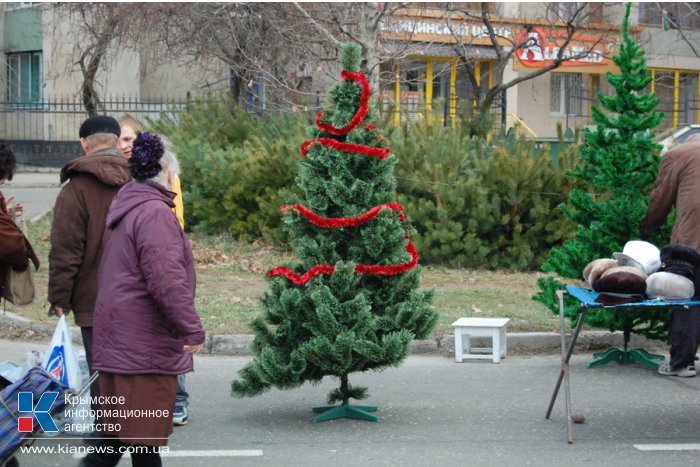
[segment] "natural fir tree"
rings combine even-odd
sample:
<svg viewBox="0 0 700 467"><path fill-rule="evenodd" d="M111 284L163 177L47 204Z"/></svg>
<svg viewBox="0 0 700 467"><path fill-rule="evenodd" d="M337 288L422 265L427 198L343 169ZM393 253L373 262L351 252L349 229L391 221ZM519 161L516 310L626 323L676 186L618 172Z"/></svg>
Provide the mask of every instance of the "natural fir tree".
<svg viewBox="0 0 700 467"><path fill-rule="evenodd" d="M351 373L397 366L408 356L411 340L425 338L436 325L437 315L431 306L433 291L419 291L418 257L409 235L410 229L401 205L394 202L396 182L392 172L397 160L389 151L387 142L373 124L375 114L368 104L370 90L366 78L359 70L361 48L356 45L345 45L343 53L343 81L329 90L329 107L319 114L301 151L304 158L299 167L297 183L306 198L300 202L282 207L292 246L301 264L269 270L270 288L262 298L263 314L252 323L255 338L251 348L256 359L239 372L241 378L232 382L232 394L237 397L258 395L271 387L286 389L298 387L307 381L318 382L325 376L338 377L341 386L328 395L328 404L342 402L340 406L314 408L316 422L345 417L376 421L375 407L349 405L349 399L366 399L366 387L352 386L347 379Z"/></svg>
<svg viewBox="0 0 700 467"><path fill-rule="evenodd" d="M639 227L646 213L649 193L658 171L660 146L655 142L653 130L661 121L663 114L654 111L659 101L654 94L646 91L652 79L647 71L645 53L630 36L628 30L630 7L628 2L622 25L622 40L618 54L612 59L620 70L619 74L607 73L606 78L615 91L612 96L598 95L605 112L594 106L592 117L596 126L595 130L585 129L584 142L580 148L580 163L568 174L589 186L588 191L576 187L570 193L569 204L561 206L565 214L578 225L574 236L559 248L553 248L542 268L565 278L581 281L583 267L594 259L611 257L613 252L620 251L627 241L639 238ZM663 338L667 333L669 322L668 313L655 311L649 307L615 311L599 308L589 310L586 322L594 326L623 331L625 335L625 349L612 358L626 364L630 360L626 345L632 332L652 338ZM563 284L552 277L538 280L541 292L534 296L557 314L559 309L555 291L565 288ZM566 315L576 321L579 311L576 301L569 296L566 303Z"/></svg>

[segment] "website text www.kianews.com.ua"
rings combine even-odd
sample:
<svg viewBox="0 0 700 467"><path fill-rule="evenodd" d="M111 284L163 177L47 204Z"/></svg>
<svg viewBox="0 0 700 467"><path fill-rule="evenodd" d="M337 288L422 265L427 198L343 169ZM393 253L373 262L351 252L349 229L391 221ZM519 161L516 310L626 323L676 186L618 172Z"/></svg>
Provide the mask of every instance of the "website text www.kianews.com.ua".
<svg viewBox="0 0 700 467"><path fill-rule="evenodd" d="M118 452L124 454L155 452L162 454L167 454L169 450L168 446L158 446L158 447L138 445L114 446L107 445L102 446L78 445L59 444L55 445L42 445L20 446L20 453L25 454L52 454L87 455L92 453L103 454L113 454Z"/></svg>

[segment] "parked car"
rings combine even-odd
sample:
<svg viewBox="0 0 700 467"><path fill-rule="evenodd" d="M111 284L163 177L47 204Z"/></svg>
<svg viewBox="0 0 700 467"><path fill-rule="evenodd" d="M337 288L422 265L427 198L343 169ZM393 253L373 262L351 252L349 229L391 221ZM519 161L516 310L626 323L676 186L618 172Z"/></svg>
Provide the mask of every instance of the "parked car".
<svg viewBox="0 0 700 467"><path fill-rule="evenodd" d="M678 145L684 143L691 135L700 134L700 125L696 124L690 124L676 127L666 130L659 135L656 139L662 146L661 155Z"/></svg>

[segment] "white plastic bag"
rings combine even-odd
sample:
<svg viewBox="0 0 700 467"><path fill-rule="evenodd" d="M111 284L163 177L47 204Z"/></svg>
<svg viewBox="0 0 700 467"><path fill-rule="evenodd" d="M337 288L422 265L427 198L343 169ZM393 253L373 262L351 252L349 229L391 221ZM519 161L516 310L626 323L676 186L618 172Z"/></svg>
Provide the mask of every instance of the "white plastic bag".
<svg viewBox="0 0 700 467"><path fill-rule="evenodd" d="M44 360L42 365L45 370L68 387L75 390L79 389L81 385L81 379L80 370L76 354L72 346L71 333L66 323L65 315L59 319L48 350L45 354Z"/></svg>

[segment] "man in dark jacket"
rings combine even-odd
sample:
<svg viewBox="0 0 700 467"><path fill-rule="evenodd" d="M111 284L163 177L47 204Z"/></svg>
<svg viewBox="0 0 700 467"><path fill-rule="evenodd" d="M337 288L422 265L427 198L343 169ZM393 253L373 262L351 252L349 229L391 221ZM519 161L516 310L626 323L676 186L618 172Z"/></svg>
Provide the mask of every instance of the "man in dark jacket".
<svg viewBox="0 0 700 467"><path fill-rule="evenodd" d="M131 179L126 158L117 146L120 128L116 120L109 116L90 117L81 125L79 133L81 145L86 155L72 160L63 167L60 176L61 183L71 180L61 190L55 202L53 223L50 238L48 299L53 311L59 317L72 310L75 316L75 322L81 329L88 367L92 374L92 320L97 291L97 273L102 254L102 243L106 217L112 200L122 186ZM93 397L97 395L99 387L95 382L91 387Z"/></svg>
<svg viewBox="0 0 700 467"><path fill-rule="evenodd" d="M657 232L674 206L676 207L676 218L670 242L686 245L700 251L700 136L694 136L664 155L650 198L647 214L641 226L641 238L645 239ZM694 377L696 373L694 364L700 338L700 307L681 310L674 310L672 316L670 362L659 367L659 373L666 376ZM696 297L700 291L696 290Z"/></svg>

